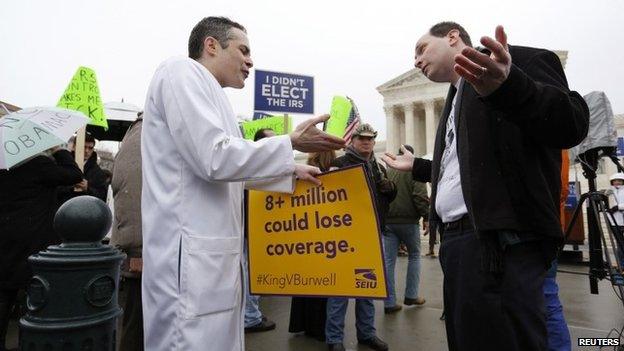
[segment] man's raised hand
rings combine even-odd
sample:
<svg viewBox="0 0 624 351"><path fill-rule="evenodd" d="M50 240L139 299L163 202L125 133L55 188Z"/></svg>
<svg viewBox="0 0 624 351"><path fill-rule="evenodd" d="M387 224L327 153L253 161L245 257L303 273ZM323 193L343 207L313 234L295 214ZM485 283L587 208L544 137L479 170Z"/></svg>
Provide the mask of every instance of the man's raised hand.
<svg viewBox="0 0 624 351"><path fill-rule="evenodd" d="M490 55L482 53L473 48L469 47L464 48L461 53L455 56L455 62L454 71L471 84L478 93L482 96L486 96L492 93L499 88L508 77L511 67L512 62L507 43L507 36L503 27L499 25L495 31L495 39L487 36L481 37L480 43L490 51Z"/></svg>
<svg viewBox="0 0 624 351"><path fill-rule="evenodd" d="M405 171L411 171L413 166L414 160L415 158L413 154L403 146L401 146L402 155L395 155L387 152L382 156L382 160L390 167L398 170Z"/></svg>
<svg viewBox="0 0 624 351"><path fill-rule="evenodd" d="M292 145L294 149L303 152L317 152L342 149L345 145L345 141L342 139L328 134L316 128L316 124L324 122L328 120L330 116L326 114L324 115L309 119L298 125L295 130L290 135Z"/></svg>

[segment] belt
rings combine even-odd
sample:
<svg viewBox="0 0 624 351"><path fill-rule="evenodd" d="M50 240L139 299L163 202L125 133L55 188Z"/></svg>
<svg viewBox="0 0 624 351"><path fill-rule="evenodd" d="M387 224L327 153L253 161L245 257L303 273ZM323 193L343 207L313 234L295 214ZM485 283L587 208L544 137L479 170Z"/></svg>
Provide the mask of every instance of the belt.
<svg viewBox="0 0 624 351"><path fill-rule="evenodd" d="M444 231L453 230L462 230L468 228L472 228L472 223L469 216L465 215L463 216L457 220L445 223L442 223L442 228Z"/></svg>

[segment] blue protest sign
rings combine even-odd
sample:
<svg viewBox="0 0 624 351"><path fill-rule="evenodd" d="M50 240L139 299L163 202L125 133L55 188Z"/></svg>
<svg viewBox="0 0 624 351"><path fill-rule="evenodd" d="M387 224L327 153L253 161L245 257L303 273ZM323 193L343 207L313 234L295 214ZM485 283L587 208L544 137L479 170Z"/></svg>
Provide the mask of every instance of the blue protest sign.
<svg viewBox="0 0 624 351"><path fill-rule="evenodd" d="M313 77L277 72L255 70L255 89L254 110L259 111L268 111L298 113L312 114L314 109L314 81Z"/></svg>
<svg viewBox="0 0 624 351"><path fill-rule="evenodd" d="M569 191L566 200L565 204L565 208L570 209L574 209L578 205L579 199L580 188L580 183L577 181L570 181L568 184L568 189Z"/></svg>
<svg viewBox="0 0 624 351"><path fill-rule="evenodd" d="M624 156L624 138L622 137L618 137L617 140L617 157Z"/></svg>

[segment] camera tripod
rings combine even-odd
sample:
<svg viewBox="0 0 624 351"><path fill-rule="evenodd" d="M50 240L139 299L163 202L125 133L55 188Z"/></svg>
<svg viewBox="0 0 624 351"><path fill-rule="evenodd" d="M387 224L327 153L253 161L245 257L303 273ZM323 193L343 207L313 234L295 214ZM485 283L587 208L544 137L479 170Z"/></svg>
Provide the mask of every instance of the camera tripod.
<svg viewBox="0 0 624 351"><path fill-rule="evenodd" d="M624 277L622 273L624 258L621 250L624 246L624 237L622 231L618 226L613 215L609 210L608 196L604 193L596 190L596 171L600 157L606 156L614 162L619 172L624 172L624 170L615 153L616 147L604 147L589 150L578 156L583 169L583 175L588 181L589 191L582 194L565 233L565 239L569 236L584 203L586 203L587 211L589 258L589 272L590 292L598 295L598 280L606 279L610 280L616 294L624 304ZM606 225L606 233L604 232L601 217Z"/></svg>

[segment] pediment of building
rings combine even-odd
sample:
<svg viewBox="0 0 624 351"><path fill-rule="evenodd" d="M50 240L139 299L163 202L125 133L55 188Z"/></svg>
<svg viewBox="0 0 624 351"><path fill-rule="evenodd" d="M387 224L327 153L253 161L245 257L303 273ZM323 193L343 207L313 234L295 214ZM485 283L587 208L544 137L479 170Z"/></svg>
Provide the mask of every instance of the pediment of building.
<svg viewBox="0 0 624 351"><path fill-rule="evenodd" d="M431 83L422 73L420 69L414 68L404 73L377 87L377 91L383 94L386 91L404 87L422 85Z"/></svg>

